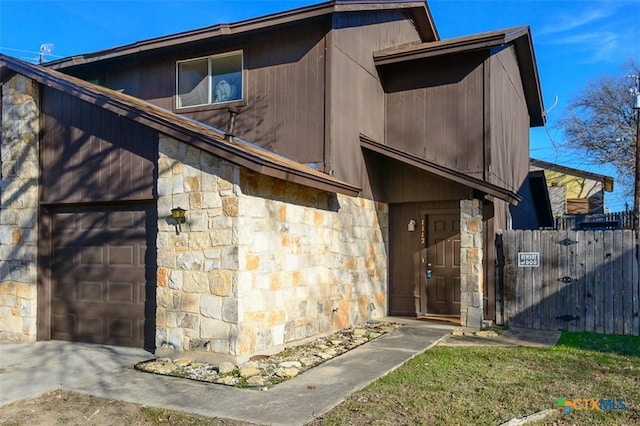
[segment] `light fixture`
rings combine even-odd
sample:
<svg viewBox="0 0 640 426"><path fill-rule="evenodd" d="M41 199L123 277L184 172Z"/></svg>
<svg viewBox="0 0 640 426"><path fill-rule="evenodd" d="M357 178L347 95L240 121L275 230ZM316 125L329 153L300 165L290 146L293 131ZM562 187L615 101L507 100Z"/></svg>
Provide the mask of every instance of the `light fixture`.
<svg viewBox="0 0 640 426"><path fill-rule="evenodd" d="M185 217L186 210L181 208L182 207L176 207L171 210L171 215L175 222L176 230L176 234L179 234L181 230L181 224L185 223L186 221L186 215Z"/></svg>

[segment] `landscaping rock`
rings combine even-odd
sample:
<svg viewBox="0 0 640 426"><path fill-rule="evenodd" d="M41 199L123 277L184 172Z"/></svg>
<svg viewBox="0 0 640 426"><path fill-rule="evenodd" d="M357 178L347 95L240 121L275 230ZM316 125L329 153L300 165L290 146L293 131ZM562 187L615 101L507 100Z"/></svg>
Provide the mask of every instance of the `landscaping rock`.
<svg viewBox="0 0 640 426"><path fill-rule="evenodd" d="M239 369L239 373L242 378L248 378L254 376L260 375L262 371L258 368L249 366L250 367L242 367Z"/></svg>
<svg viewBox="0 0 640 426"><path fill-rule="evenodd" d="M228 374L233 372L236 368L236 367L233 363L224 361L226 362L221 362L218 367L218 370L219 374Z"/></svg>
<svg viewBox="0 0 640 426"><path fill-rule="evenodd" d="M278 377L285 378L289 378L294 377L298 375L300 371L296 368L284 368L279 370L276 374Z"/></svg>
<svg viewBox="0 0 640 426"><path fill-rule="evenodd" d="M278 365L283 368L300 368L302 367L302 363L299 361L284 361L286 362L282 362Z"/></svg>
<svg viewBox="0 0 640 426"><path fill-rule="evenodd" d="M247 386L263 390L274 384L296 376L308 369L365 343L376 337L399 328L401 324L389 323L369 323L355 329L349 328L337 332L330 336L318 339L308 344L287 348L284 352L268 356L261 355L252 357L250 361L238 366L230 362L222 362L217 365L213 365L205 362L195 362L185 358L174 359L164 358L142 363L135 366L140 370L160 374L177 376L231 386Z"/></svg>

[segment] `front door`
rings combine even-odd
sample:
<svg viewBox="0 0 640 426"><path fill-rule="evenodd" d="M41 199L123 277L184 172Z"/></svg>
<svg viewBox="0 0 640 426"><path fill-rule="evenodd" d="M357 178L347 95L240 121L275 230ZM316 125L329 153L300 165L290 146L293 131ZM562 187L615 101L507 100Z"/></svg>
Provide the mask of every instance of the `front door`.
<svg viewBox="0 0 640 426"><path fill-rule="evenodd" d="M431 214L426 217L427 227L427 248L426 271L425 275L427 294L427 313L441 315L460 315L460 220L458 214Z"/></svg>

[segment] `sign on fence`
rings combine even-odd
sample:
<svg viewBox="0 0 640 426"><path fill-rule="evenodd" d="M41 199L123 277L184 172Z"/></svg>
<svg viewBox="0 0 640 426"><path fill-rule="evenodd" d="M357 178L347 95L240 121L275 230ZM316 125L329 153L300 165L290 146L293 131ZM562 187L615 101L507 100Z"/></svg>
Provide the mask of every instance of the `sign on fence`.
<svg viewBox="0 0 640 426"><path fill-rule="evenodd" d="M518 252L518 267L540 267L540 256L539 252Z"/></svg>

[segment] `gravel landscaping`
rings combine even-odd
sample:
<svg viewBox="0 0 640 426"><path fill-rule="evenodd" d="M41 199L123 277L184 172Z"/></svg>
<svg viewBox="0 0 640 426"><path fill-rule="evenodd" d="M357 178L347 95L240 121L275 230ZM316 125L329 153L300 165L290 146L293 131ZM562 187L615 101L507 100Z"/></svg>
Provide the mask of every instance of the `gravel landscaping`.
<svg viewBox="0 0 640 426"><path fill-rule="evenodd" d="M264 390L293 377L305 371L370 341L382 335L394 331L403 324L384 322L370 322L360 326L347 328L328 336L319 338L309 343L292 347L271 356L263 355L254 356L247 362L238 365L228 362L222 362L218 364L197 361L186 358L173 359L169 358L160 358L137 364L136 369L146 372L185 378L231 386Z"/></svg>

